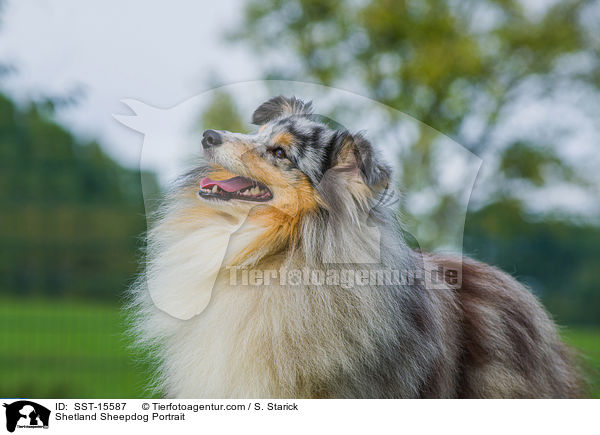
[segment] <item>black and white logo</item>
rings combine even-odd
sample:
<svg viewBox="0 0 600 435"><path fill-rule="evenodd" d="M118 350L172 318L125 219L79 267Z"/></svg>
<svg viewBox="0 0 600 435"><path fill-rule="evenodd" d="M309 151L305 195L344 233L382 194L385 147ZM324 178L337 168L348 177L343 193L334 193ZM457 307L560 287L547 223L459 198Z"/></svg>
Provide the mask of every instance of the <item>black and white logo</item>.
<svg viewBox="0 0 600 435"><path fill-rule="evenodd" d="M28 429L43 428L48 428L51 411L45 407L34 402L25 400L21 400L8 404L2 404L6 409L6 429L10 432L14 432L16 428L24 428Z"/></svg>

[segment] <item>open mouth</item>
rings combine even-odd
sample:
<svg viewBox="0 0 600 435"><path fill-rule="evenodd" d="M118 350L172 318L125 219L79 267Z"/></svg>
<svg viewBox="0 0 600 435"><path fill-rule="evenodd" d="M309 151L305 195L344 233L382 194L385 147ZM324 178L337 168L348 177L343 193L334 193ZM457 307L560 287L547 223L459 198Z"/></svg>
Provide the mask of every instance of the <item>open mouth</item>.
<svg viewBox="0 0 600 435"><path fill-rule="evenodd" d="M272 193L263 183L241 176L237 176L226 180L214 180L208 177L203 178L200 183L200 188L199 195L208 198L213 198L227 201L230 200L240 200L258 202L264 202L272 199Z"/></svg>

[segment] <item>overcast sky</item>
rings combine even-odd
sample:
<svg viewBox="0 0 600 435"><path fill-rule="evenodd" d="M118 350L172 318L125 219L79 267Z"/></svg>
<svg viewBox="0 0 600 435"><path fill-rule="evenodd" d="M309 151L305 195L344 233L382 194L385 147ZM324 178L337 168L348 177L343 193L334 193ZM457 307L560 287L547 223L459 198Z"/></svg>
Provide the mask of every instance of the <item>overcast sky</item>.
<svg viewBox="0 0 600 435"><path fill-rule="evenodd" d="M208 77L215 77L223 84L260 78L258 61L241 49L223 42L224 25L233 26L241 19L242 0L223 0L207 2L180 1L154 2L139 0L93 0L89 1L67 0L9 0L5 6L0 29L0 60L14 64L18 72L3 81L3 90L22 102L43 95L61 95L80 86L86 91L80 104L73 108L60 111L59 119L79 134L98 139L112 156L132 167L138 166L141 137L115 121L110 114L127 112L120 99L135 98L160 107L170 107L207 89Z"/></svg>

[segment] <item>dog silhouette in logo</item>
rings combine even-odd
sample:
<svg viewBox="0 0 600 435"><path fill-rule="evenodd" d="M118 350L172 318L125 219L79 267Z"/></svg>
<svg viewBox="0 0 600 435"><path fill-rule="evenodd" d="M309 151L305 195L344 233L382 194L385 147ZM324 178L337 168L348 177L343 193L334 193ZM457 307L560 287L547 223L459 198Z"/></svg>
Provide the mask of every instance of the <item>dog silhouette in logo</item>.
<svg viewBox="0 0 600 435"><path fill-rule="evenodd" d="M15 429L20 419L23 418L27 419L26 425L35 426L39 425L39 419L44 427L48 427L50 415L51 411L43 406L31 401L22 400L9 404L2 404L6 409L6 427L9 432L14 432Z"/></svg>

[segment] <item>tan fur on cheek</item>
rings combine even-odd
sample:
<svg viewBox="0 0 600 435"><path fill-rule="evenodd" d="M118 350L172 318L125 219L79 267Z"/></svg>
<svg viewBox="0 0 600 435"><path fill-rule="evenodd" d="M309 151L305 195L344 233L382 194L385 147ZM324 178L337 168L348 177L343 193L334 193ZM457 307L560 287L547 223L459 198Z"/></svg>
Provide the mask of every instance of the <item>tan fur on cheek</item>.
<svg viewBox="0 0 600 435"><path fill-rule="evenodd" d="M252 210L248 217L250 222L267 229L258 237L233 261L237 264L245 262L254 257L264 256L265 252L274 253L286 247L295 245L298 240L302 218L307 214L316 210L319 204L318 195L305 176L284 188L276 189L273 205L266 205L258 207Z"/></svg>
<svg viewBox="0 0 600 435"><path fill-rule="evenodd" d="M267 203L255 203L239 201L230 201L223 205L201 204L187 211L185 219L210 221L216 217L224 218L219 213L228 214L233 221L246 222L254 229L260 229L264 231L242 230L245 235L252 233L257 235L243 250L233 257L231 264L245 264L297 243L302 217L318 208L321 203L318 195L305 175L283 171L266 161L253 150L243 147L245 152L238 154L241 149L228 151L236 155L244 155L240 163L247 169L238 175L223 168L216 169L207 176L216 180L223 180L239 175L250 177L267 185L273 194L273 199ZM278 138L283 141L292 140L291 135L283 133Z"/></svg>

